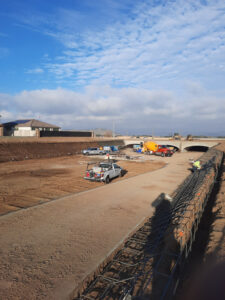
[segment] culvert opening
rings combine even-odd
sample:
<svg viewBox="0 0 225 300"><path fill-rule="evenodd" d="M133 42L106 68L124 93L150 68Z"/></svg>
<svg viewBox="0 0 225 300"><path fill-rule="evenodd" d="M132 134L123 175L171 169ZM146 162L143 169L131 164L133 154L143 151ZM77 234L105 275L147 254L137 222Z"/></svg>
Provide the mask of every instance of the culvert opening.
<svg viewBox="0 0 225 300"><path fill-rule="evenodd" d="M196 152L204 152L208 151L209 147L205 146L189 146L191 147L187 147L183 150L189 151Z"/></svg>
<svg viewBox="0 0 225 300"><path fill-rule="evenodd" d="M175 151L178 151L181 150L177 147L173 145L168 144L166 145L169 149L169 147L174 148Z"/></svg>
<svg viewBox="0 0 225 300"><path fill-rule="evenodd" d="M124 145L124 149L132 149L136 146L137 147L141 147L141 145L139 144L129 144L125 146Z"/></svg>

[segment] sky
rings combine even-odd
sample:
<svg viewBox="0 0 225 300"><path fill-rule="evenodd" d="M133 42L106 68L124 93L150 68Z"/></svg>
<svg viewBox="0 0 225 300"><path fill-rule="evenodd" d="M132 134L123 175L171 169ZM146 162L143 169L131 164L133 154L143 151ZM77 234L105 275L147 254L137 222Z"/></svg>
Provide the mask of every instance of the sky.
<svg viewBox="0 0 225 300"><path fill-rule="evenodd" d="M0 0L0 123L20 119L37 119L60 126L64 129L84 130L97 128L114 129L121 134L139 134L168 135L178 132L182 134L225 136L225 0L95 0Z"/></svg>

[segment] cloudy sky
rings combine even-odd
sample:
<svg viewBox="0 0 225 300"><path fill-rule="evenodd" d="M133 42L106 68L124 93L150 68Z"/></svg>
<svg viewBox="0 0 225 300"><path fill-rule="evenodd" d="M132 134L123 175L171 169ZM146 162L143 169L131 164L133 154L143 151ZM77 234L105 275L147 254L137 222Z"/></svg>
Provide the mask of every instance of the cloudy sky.
<svg viewBox="0 0 225 300"><path fill-rule="evenodd" d="M112 129L114 123L117 132L125 134L170 134L174 132L215 135L225 135L225 0L219 0L92 0L1 0L0 21L0 108L1 122L22 119L34 118L58 125L65 129L84 129L101 128Z"/></svg>

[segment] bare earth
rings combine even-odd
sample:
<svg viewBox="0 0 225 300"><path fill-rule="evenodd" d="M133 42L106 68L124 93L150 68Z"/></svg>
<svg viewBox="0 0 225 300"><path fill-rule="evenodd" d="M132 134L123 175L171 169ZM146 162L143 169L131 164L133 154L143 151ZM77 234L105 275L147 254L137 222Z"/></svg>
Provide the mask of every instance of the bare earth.
<svg viewBox="0 0 225 300"><path fill-rule="evenodd" d="M75 156L63 157L47 159L36 159L25 161L1 163L0 174L0 180L1 184L0 191L0 215L23 208L24 208L39 204L71 194L102 186L104 183L90 182L83 179L88 161L97 161L103 157L86 157L82 155L77 155ZM122 161L118 162L122 167L128 171L124 178L127 178L143 173L156 170L164 166L165 162L163 160L157 161L140 162L126 161ZM113 182L124 179L122 178L118 178L112 181Z"/></svg>
<svg viewBox="0 0 225 300"><path fill-rule="evenodd" d="M19 210L0 217L0 226L1 230L0 243L0 299L68 299L77 286L127 235L133 229L146 217L152 214L151 202L162 192L172 193L188 174L188 159L200 157L201 153L177 153L171 158L153 157L154 161L144 163L124 162L117 162L129 171L122 180L116 180L108 185L83 181L82 176L86 166L86 159L81 156L6 163L1 163L1 213ZM17 208L37 205L24 210ZM53 198L58 200L45 202ZM166 166L162 168L165 161ZM95 189L86 190L95 187Z"/></svg>

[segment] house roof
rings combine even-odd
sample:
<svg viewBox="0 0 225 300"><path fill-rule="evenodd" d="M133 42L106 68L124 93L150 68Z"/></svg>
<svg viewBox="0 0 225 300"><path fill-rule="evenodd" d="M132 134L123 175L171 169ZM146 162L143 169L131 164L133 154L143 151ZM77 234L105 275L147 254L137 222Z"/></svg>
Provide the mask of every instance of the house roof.
<svg viewBox="0 0 225 300"><path fill-rule="evenodd" d="M27 120L18 120L2 124L4 125L2 126L13 127L17 127L15 128L22 127L26 127L43 128L61 128L57 126L37 120L33 119L29 119Z"/></svg>

